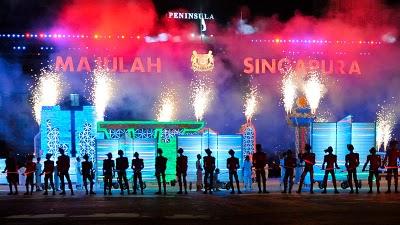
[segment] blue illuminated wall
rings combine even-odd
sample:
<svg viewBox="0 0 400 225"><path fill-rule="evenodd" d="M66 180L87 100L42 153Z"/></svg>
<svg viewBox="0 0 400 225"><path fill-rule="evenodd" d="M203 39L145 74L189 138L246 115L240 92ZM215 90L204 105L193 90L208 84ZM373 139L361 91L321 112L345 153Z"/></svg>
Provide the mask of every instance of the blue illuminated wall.
<svg viewBox="0 0 400 225"><path fill-rule="evenodd" d="M359 153L360 157L360 166L362 166L365 161L371 147L375 146L376 127L374 123L353 123L351 115L335 123L323 123L313 122L311 128L311 140L312 150L316 155L315 179L322 180L324 173L320 168L322 164L324 155L325 155L324 151L328 146L332 146L334 150L334 154L338 155L338 164L341 169L336 171L337 177L340 181L346 179L347 172L339 172L346 169L344 166L345 162L345 155L348 154L347 144L353 144L356 153ZM361 168L359 166L358 173L360 178L365 180L367 174L361 172Z"/></svg>
<svg viewBox="0 0 400 225"><path fill-rule="evenodd" d="M184 154L188 156L188 181L196 182L196 157L199 153L202 157L206 155L203 149L209 148L212 150L212 154L216 159L216 167L220 169L219 180L224 181L229 181L229 176L228 171L226 167L226 159L231 156L228 153L229 149L233 149L235 152L235 156L239 158L240 164L242 167L242 157L243 135L219 135L215 133L211 132L206 132L201 135L178 136L177 141L177 148L184 148ZM240 180L242 177L242 173L240 168L238 174Z"/></svg>
<svg viewBox="0 0 400 225"><path fill-rule="evenodd" d="M142 139L134 139L127 137L129 138L113 139L97 139L97 182L102 189L103 181L103 174L102 170L103 164L103 160L107 158L106 154L111 152L114 160L118 157L118 150L120 149L124 151L124 156L128 158L129 165L129 169L127 171L127 176L129 179L132 178L132 169L130 169L133 156L134 152L138 152L140 158L143 158L144 162L144 168L142 171L143 181L155 181L155 166L156 148L157 144L156 139L152 138ZM116 182L116 176L115 179Z"/></svg>
<svg viewBox="0 0 400 225"><path fill-rule="evenodd" d="M53 153L53 160L56 160L58 156L58 147L62 147L66 150L66 154L71 157L71 163L70 172L72 181L76 181L75 173L75 159L71 153L72 140L71 123L74 123L75 130L74 132L75 136L76 156L82 156L85 152L81 152L80 141L84 141L79 138L84 134L85 128L88 132L89 138L87 141L93 145L92 148L93 159L94 159L95 149L96 121L95 106L81 106L72 108L56 105L58 106L46 106L42 107L41 116L40 132L41 148L37 154L43 158L48 153ZM73 108L74 112L71 112Z"/></svg>

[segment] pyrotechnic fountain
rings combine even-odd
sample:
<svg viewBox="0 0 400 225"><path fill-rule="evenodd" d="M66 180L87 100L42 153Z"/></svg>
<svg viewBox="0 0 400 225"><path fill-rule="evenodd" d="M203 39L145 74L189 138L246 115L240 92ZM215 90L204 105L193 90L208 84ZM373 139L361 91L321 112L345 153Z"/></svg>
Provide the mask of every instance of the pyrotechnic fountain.
<svg viewBox="0 0 400 225"><path fill-rule="evenodd" d="M380 105L380 109L377 113L376 130L376 142L378 149L382 144L384 149L385 151L389 142L392 137L392 133L396 122L397 117L396 119L395 107L389 104L385 105Z"/></svg>
<svg viewBox="0 0 400 225"><path fill-rule="evenodd" d="M50 68L43 68L37 81L36 85L31 87L33 96L32 100L33 112L36 121L39 125L41 121L41 111L43 106L52 106L56 105L59 101L61 96L61 82L60 73L56 72Z"/></svg>
<svg viewBox="0 0 400 225"><path fill-rule="evenodd" d="M159 97L158 103L156 105L156 111L157 109L156 115L157 121L162 122L170 122L175 119L174 118L176 113L177 108L176 107L176 95L174 90L170 89L164 88L164 91L162 91Z"/></svg>
<svg viewBox="0 0 400 225"><path fill-rule="evenodd" d="M257 113L259 101L260 101L260 98L257 86L251 86L248 92L245 94L244 99L244 110L243 112L246 118L246 123L241 126L241 132L243 135L243 156L250 155L252 155L255 150L256 140L256 130L253 124L252 123L252 119L256 112Z"/></svg>
<svg viewBox="0 0 400 225"><path fill-rule="evenodd" d="M284 76L282 82L282 100L287 116L288 124L295 128L295 137L296 153L300 153L304 148L305 144L310 142L309 137L310 129L310 125L315 119L317 109L322 98L325 93L325 87L321 80L320 73L316 71L311 71L297 78L295 71L289 70Z"/></svg>
<svg viewBox="0 0 400 225"><path fill-rule="evenodd" d="M92 88L90 92L90 97L93 103L96 108L96 117L97 121L103 121L104 119L104 114L107 106L109 102L113 95L114 86L114 80L112 79L112 75L110 71L108 69L100 68L96 68L93 72L93 83Z"/></svg>
<svg viewBox="0 0 400 225"><path fill-rule="evenodd" d="M192 91L191 100L194 111L195 116L197 121L199 121L203 120L203 118L213 98L213 91L211 87L210 81L202 79L198 79L200 80L192 81L191 86Z"/></svg>

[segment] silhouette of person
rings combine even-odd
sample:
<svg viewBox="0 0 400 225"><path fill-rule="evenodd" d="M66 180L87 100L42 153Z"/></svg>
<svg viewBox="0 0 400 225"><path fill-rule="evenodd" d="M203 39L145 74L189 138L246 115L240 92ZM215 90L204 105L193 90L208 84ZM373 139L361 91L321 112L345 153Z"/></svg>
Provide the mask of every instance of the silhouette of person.
<svg viewBox="0 0 400 225"><path fill-rule="evenodd" d="M55 168L54 165L54 161L51 160L51 158L52 154L48 153L46 155L46 160L44 163L44 168L41 175L45 174L44 175L45 189L44 195L48 195L48 184L50 179L50 185L52 189L53 193L54 196L55 194L55 188L53 180L53 173Z"/></svg>
<svg viewBox="0 0 400 225"><path fill-rule="evenodd" d="M162 155L163 152L161 148L158 148L157 150L157 154L158 156L156 158L155 169L157 181L158 183L159 191L154 194L156 194L160 195L161 193L161 177L162 179L164 194L165 196L166 194L166 184L165 175L167 160L167 158L163 156Z"/></svg>
<svg viewBox="0 0 400 225"><path fill-rule="evenodd" d="M70 157L66 155L65 154L64 149L60 148L59 149L59 153L62 154L58 157L57 166L57 170L61 180L61 187L62 193L61 191L60 195L65 195L65 179L67 179L68 185L70 189L71 193L71 195L74 195L72 184L69 173L70 163Z"/></svg>
<svg viewBox="0 0 400 225"><path fill-rule="evenodd" d="M244 187L246 191L251 191L252 189L252 163L250 161L250 156L248 155L246 155L243 164L243 171L244 183Z"/></svg>
<svg viewBox="0 0 400 225"><path fill-rule="evenodd" d="M41 159L39 156L37 159L35 171L35 182L36 190L37 192L41 191L41 178L42 168L42 164L40 163Z"/></svg>
<svg viewBox="0 0 400 225"><path fill-rule="evenodd" d="M204 194L208 194L207 193L209 189L209 193L212 194L213 184L214 178L214 174L213 174L216 167L215 164L215 157L211 156L212 152L208 147L205 151L207 155L208 156L203 157L203 165L205 173L204 176L204 181L205 189ZM208 180L209 178L209 182Z"/></svg>
<svg viewBox="0 0 400 225"><path fill-rule="evenodd" d="M18 170L17 162L15 158L15 157L12 156L10 152L6 151L6 158L5 163L6 165L4 171L3 169L3 173L7 172L7 181L9 185L9 190L11 191L7 194L10 195L18 195L18 188L17 186L19 177ZM15 192L12 191L12 186L14 186L15 190Z"/></svg>
<svg viewBox="0 0 400 225"><path fill-rule="evenodd" d="M31 195L33 194L34 184L34 175L36 167L36 163L33 162L33 155L28 155L27 158L27 162L26 160L25 167L26 169L24 174L26 177L25 185L26 187L26 192L23 194L26 195ZM30 185L30 189L29 187Z"/></svg>
<svg viewBox="0 0 400 225"><path fill-rule="evenodd" d="M310 175L310 193L313 194L313 185L314 181L313 176L314 178L314 172L313 167L315 164L315 154L311 152L312 147L308 144L306 144L305 147L305 152L301 154L300 152L299 157L299 158L301 162L304 161L305 163L305 167L301 175L300 181L297 193L301 193L304 180L308 172Z"/></svg>
<svg viewBox="0 0 400 225"><path fill-rule="evenodd" d="M324 152L329 154L324 156L324 160L322 165L322 169L325 170L325 174L323 179L324 191L321 193L327 193L326 188L327 188L327 184L328 176L330 173L332 177L332 181L334 188L334 193L337 194L339 193L337 189L336 182L335 172L335 168L338 169L340 169L337 164L337 156L333 154L333 149L330 145ZM325 165L326 163L326 167L325 169Z"/></svg>
<svg viewBox="0 0 400 225"><path fill-rule="evenodd" d="M386 193L391 193L391 186L392 174L393 174L395 185L395 193L398 193L398 167L397 162L399 157L400 157L398 148L397 147L398 142L395 140L391 140L389 144L389 147L386 153L384 160L383 165L387 165L387 178L386 176L387 181L387 185L388 189L387 189Z"/></svg>
<svg viewBox="0 0 400 225"><path fill-rule="evenodd" d="M296 167L296 159L297 158L293 157L293 154L291 150L288 150L285 155L284 162L285 171L284 180L284 191L283 189L282 193L291 193L293 185L294 171L294 170ZM288 187L288 181L289 183L289 190Z"/></svg>
<svg viewBox="0 0 400 225"><path fill-rule="evenodd" d="M178 151L177 151L179 155L176 160L176 173L178 178L179 188L180 189L178 193L178 194L182 194L182 181L183 179L184 193L187 194L187 183L186 178L187 174L188 162L188 157L183 155L184 150L181 148L179 148Z"/></svg>
<svg viewBox="0 0 400 225"><path fill-rule="evenodd" d="M86 194L87 195L90 193L90 195L92 195L96 193L93 191L94 179L93 163L90 160L89 162L89 158L88 154L85 154L83 157L84 160L81 165L82 165L82 172L83 184L85 188ZM88 190L87 186L87 182L89 179L90 187L90 192Z"/></svg>
<svg viewBox="0 0 400 225"><path fill-rule="evenodd" d="M238 194L239 194L243 193L240 190L239 181L237 171L240 168L239 159L235 157L234 156L235 153L233 149L230 149L228 152L231 157L227 159L227 168L229 172L229 175L230 185L232 189L231 194L234 194L235 192L233 182L233 177L235 178L237 189Z"/></svg>
<svg viewBox="0 0 400 225"><path fill-rule="evenodd" d="M354 193L352 180L354 180L356 191L357 195L359 192L358 187L357 170L356 168L358 167L360 163L359 160L359 155L358 153L354 153L354 147L352 144L348 144L347 147L347 149L351 152L345 156L345 164L348 174L348 181L350 188L350 194Z"/></svg>
<svg viewBox="0 0 400 225"><path fill-rule="evenodd" d="M264 168L267 163L267 158L266 154L262 151L262 147L261 144L256 144L256 151L253 155L253 167L255 167L256 177L256 179L258 184L259 192L257 193L269 193L266 189L266 177L265 170ZM263 188L261 192L261 179Z"/></svg>
<svg viewBox="0 0 400 225"><path fill-rule="evenodd" d="M108 195L112 195L111 188L112 190L112 180L115 174L114 175L115 164L113 159L112 161L112 153L108 152L110 153L105 154L107 155L107 159L104 159L103 162L103 167L104 185L104 195L107 195L107 188L108 190Z"/></svg>
<svg viewBox="0 0 400 225"><path fill-rule="evenodd" d="M82 185L81 181L83 180L82 177L82 169L81 165L82 166L81 162L80 157L76 157L75 171L76 175L76 188L77 190L81 190L82 189Z"/></svg>
<svg viewBox="0 0 400 225"><path fill-rule="evenodd" d="M201 164L201 155L199 154L197 155L196 168L196 174L197 178L196 185L196 191L201 191L202 187L203 176L202 174L203 168Z"/></svg>
<svg viewBox="0 0 400 225"><path fill-rule="evenodd" d="M372 188L373 178L375 175L377 192L379 195L380 191L380 184L379 169L381 166L382 161L380 156L376 154L376 150L373 146L369 151L370 153L371 154L367 156L367 159L363 167L362 171L365 171L365 169L368 163L370 163L368 179L369 190L369 194L373 193Z"/></svg>
<svg viewBox="0 0 400 225"><path fill-rule="evenodd" d="M132 159L132 163L131 167L133 170L134 181L133 184L134 185L133 190L133 194L137 194L137 184L139 178L139 183L141 191L142 196L143 194L143 187L142 172L141 172L144 167L144 162L142 158L139 158L139 154L140 153L136 152L134 154L134 159Z"/></svg>
<svg viewBox="0 0 400 225"><path fill-rule="evenodd" d="M118 157L116 160L116 167L118 178L119 183L121 191L120 194L123 195L124 195L124 187L127 189L128 194L129 196L130 192L129 185L126 173L126 169L130 168L129 167L128 159L127 157L123 157L124 154L122 150L118 150L119 159ZM124 185L123 184L124 181Z"/></svg>

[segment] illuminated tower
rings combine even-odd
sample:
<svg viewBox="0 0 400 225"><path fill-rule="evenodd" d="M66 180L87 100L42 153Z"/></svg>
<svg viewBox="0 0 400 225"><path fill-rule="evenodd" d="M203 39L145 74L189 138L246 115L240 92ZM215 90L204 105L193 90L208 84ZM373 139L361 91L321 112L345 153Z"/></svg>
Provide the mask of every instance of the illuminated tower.
<svg viewBox="0 0 400 225"><path fill-rule="evenodd" d="M296 103L292 111L287 114L287 123L295 128L295 139L296 155L302 152L304 148L305 144L310 143L310 127L315 118L314 114L311 114L311 110L305 97L301 96L296 99Z"/></svg>
<svg viewBox="0 0 400 225"><path fill-rule="evenodd" d="M244 159L247 155L251 155L250 156L255 152L256 138L256 130L254 126L251 121L249 121L247 122L241 126L240 132L243 136L243 157Z"/></svg>

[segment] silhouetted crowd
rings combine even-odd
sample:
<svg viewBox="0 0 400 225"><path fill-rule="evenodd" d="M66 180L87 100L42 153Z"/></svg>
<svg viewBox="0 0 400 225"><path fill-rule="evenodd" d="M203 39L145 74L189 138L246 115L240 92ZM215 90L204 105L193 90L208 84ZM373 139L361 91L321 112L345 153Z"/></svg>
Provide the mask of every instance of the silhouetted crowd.
<svg viewBox="0 0 400 225"><path fill-rule="evenodd" d="M32 195L35 185L38 192L40 185L41 176L44 175L44 195L48 195L50 189L55 196L58 185L55 186L53 178L57 181L61 180L61 190L60 195L65 195L65 181L67 181L70 192L74 196L74 192L69 172L70 166L70 157L66 155L63 149L59 148L59 155L55 164L51 159L52 154L46 154L43 171L40 162L40 157L35 164L32 154L27 157L24 174L26 190L25 195ZM231 149L228 152L230 156L226 161L226 165L229 175L229 188L232 194L241 193L238 176L238 170L242 167L244 186L246 190L252 190L252 175L254 170L259 193L269 193L266 188L266 181L268 169L266 153L262 151L261 145L257 143L255 153L246 156L241 167L239 158L235 157L235 151ZM144 186L142 171L144 167L144 161L136 151L130 167L133 171L133 191L130 190L127 174L129 167L129 161L122 150L118 150L119 157L114 160L111 153L107 153L107 158L103 160L102 172L104 183L104 195L112 195L113 179L116 173L121 196L126 189L128 194L137 194L137 189L143 195ZM377 193L380 193L380 180L379 171L384 168L387 172L387 193L391 193L391 186L392 176L394 180L394 192L398 194L398 161L400 157L397 141L391 140L383 160L376 154L376 150L373 146L361 171L365 171L369 163L368 175L369 193L372 193L373 180L375 177ZM290 150L285 152L282 166L284 170L283 179L283 193L291 193L292 189L295 169L300 166L298 161L305 164L301 175L297 193L301 194L305 178L309 173L310 183L310 193L314 193L313 189L314 179L315 156L310 145L306 144L303 151L296 158L294 153ZM202 159L200 154L197 155L196 168L196 190L201 191L205 194L212 194L217 185L219 170L216 166L216 160L210 149L205 149L206 156ZM354 152L354 147L351 143L346 146L349 152L345 157L345 169L341 172L347 172L347 181L350 188L350 193L359 193L359 188L357 174L357 169L360 165L359 154ZM329 174L332 179L334 193L338 193L336 182L335 169L340 169L337 163L337 156L333 154L333 147L327 147L321 169L325 172L322 184L323 193L327 193L327 183ZM93 190L95 175L95 170L92 163L87 155L83 155L83 162L77 159L79 168L77 172L81 175L78 179L82 181L87 195L95 195ZM178 194L188 194L187 183L188 157L184 155L184 150L180 147L177 151L176 166L176 172L179 188ZM166 180L167 158L163 156L163 150L158 147L155 162L155 176L157 180L158 188L157 195L166 194ZM2 173L6 173L10 191L8 195L18 195L18 167L16 159L8 153L6 159L6 167ZM33 182L36 175L36 183ZM234 180L236 185L236 193Z"/></svg>

